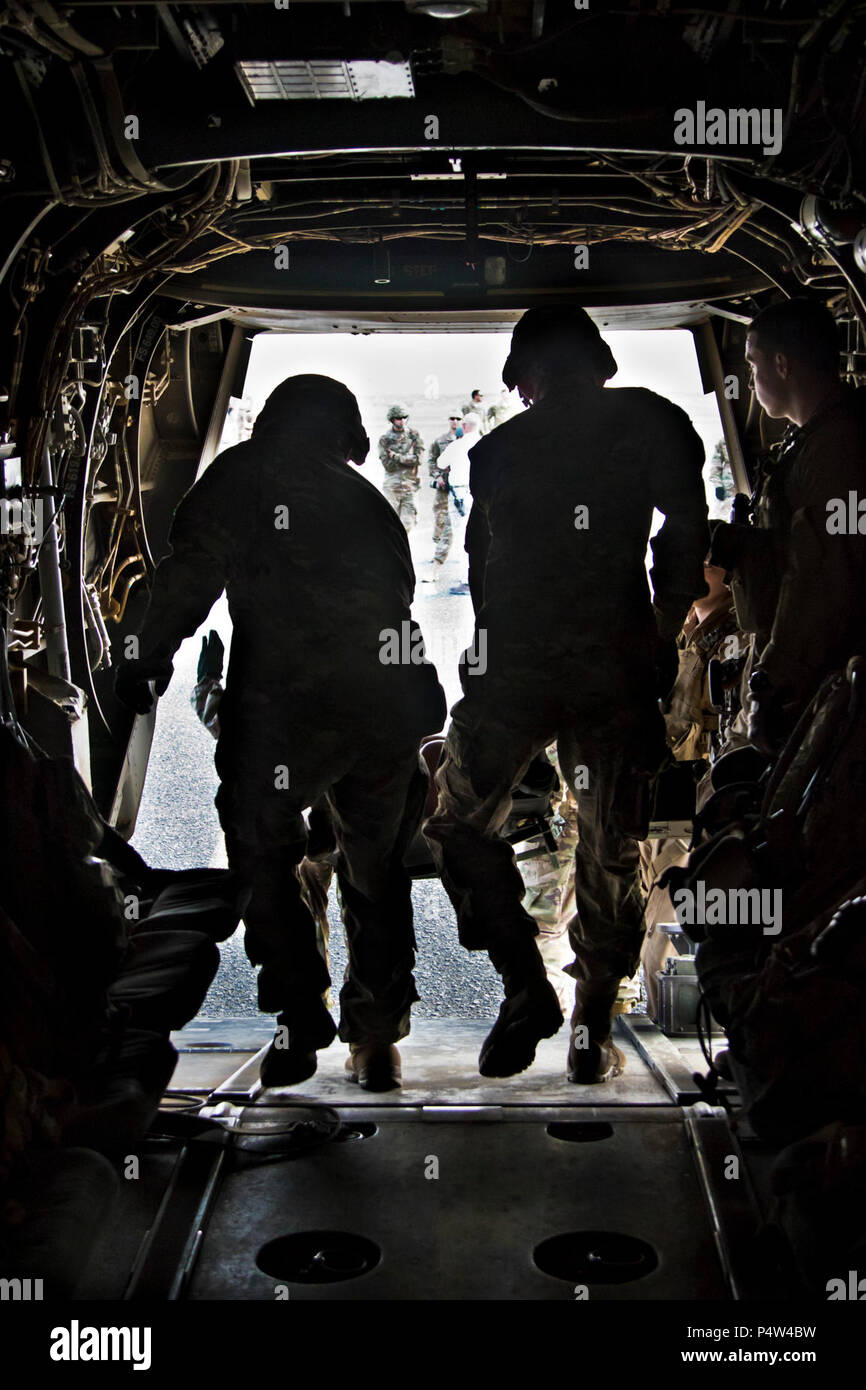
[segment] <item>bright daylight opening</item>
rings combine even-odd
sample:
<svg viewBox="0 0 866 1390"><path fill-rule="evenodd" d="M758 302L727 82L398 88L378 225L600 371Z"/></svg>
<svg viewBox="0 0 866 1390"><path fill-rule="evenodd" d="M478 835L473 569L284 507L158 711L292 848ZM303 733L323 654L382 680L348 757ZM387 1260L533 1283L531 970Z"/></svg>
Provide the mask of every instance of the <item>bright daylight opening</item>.
<svg viewBox="0 0 866 1390"><path fill-rule="evenodd" d="M242 399L231 400L221 445L224 449L247 437L268 393L288 375L315 372L340 379L356 394L372 448L361 473L381 490L383 475L376 444L388 427L387 410L396 403L409 409L408 426L420 434L425 447L416 502L417 522L409 536L417 579L413 614L423 630L428 655L435 663L450 706L459 696L458 657L472 637L472 605L465 588L466 556L455 542L436 583L421 581L432 571L434 514L427 460L432 442L449 431L449 414L462 414L476 388L482 392L482 413L505 401L500 377L510 338L502 332L259 335L254 343ZM134 843L150 865L174 869L226 865L224 843L213 802L218 783L213 764L214 742L189 705L202 638L211 627L219 632L228 651L232 629L223 597L197 635L183 644L175 660L175 677L160 703L155 736ZM606 333L620 369L608 389L641 385L667 397L687 411L706 448L705 480L711 516L727 516L733 488L715 396L703 394L692 334L686 330L647 330ZM502 997L499 978L484 953L468 953L459 946L453 910L438 879L421 879L412 885L418 958L415 974L420 998L412 1017L492 1018ZM221 948L222 964L199 1016L210 1019L258 1016L254 971L244 956L242 926ZM332 1002L336 1003L345 964L345 949L336 886L332 882L329 905ZM538 881L539 862L529 859L523 869L528 881ZM507 402L520 410L516 393Z"/></svg>

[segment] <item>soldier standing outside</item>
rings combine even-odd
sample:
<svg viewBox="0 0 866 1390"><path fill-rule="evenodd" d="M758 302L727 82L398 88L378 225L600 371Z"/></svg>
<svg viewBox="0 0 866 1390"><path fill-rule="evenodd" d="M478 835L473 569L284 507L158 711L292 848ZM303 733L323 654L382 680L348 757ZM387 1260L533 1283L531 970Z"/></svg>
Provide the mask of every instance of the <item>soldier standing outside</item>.
<svg viewBox="0 0 866 1390"><path fill-rule="evenodd" d="M507 1077L531 1065L538 1041L557 1032L563 1016L536 944L536 924L522 906L524 886L510 847L500 833L529 762L556 738L560 765L577 801L579 832L575 876L576 914L568 924L577 984L567 1070L572 1082L599 1082L619 1073L625 1061L611 1041L611 1019L620 981L636 972L643 929L638 844L648 831L650 776L668 759L658 695L668 693L677 673L676 637L693 599L704 593L703 562L709 540L702 475L704 448L683 410L648 390L602 390L618 368L589 315L572 307L530 310L516 326L502 380L532 406L477 443L471 454L472 511L467 534L470 586L476 618L475 646L486 637L485 669L461 661L462 699L455 705L437 780L440 801L424 827L457 914L461 943L470 950L486 949L503 980L505 1000L478 1057L481 1074ZM653 541L652 601L647 583L645 557L655 506L666 519Z"/></svg>
<svg viewBox="0 0 866 1390"><path fill-rule="evenodd" d="M483 402L483 393L478 387L472 390L469 401L462 406L462 413L464 417L470 414L474 414L478 416L481 422L480 429L481 433L487 433L487 427Z"/></svg>
<svg viewBox="0 0 866 1390"><path fill-rule="evenodd" d="M259 1008L277 1014L278 1030L260 1071L264 1086L298 1084L316 1072L316 1052L329 1045L337 1031L321 996L331 983L296 870L307 852L304 810L325 797L338 849L337 869L350 962L341 995L340 1037L350 1044L349 1075L371 1091L399 1086L398 1040L407 1034L414 992L411 882L402 860L423 813L427 779L418 751L421 737L440 729L447 709L432 664L385 660L382 633L421 637L409 614L415 581L405 532L377 489L349 465L363 463L369 448L355 398L343 384L324 376L304 375L288 378L269 395L248 441L221 453L181 501L170 531L172 552L157 569L140 639L141 658L121 663L114 679L118 697L142 714L152 706L151 680L161 694L172 677L172 660L183 639L195 632L225 588L233 626L231 655L219 712L217 807L231 867L246 886L245 945L250 962L259 966Z"/></svg>
<svg viewBox="0 0 866 1390"><path fill-rule="evenodd" d="M487 427L488 433L505 422L518 412L518 405L508 388L503 387L498 402L494 402L487 410Z"/></svg>
<svg viewBox="0 0 866 1390"><path fill-rule="evenodd" d="M433 534L435 549L433 560L433 572L425 582L435 582L449 553L453 538L453 531L450 514L450 500L448 470L440 467L439 460L442 453L459 435L462 418L460 412L449 415L449 430L434 441L430 448L428 459L428 468L434 489L433 510L434 525Z"/></svg>
<svg viewBox="0 0 866 1390"><path fill-rule="evenodd" d="M417 432L406 427L409 415L408 407L395 403L386 414L392 428L379 439L379 457L385 471L383 490L385 495L398 514L407 532L415 526L417 519L414 497L420 486L418 471L424 449L423 441Z"/></svg>
<svg viewBox="0 0 866 1390"><path fill-rule="evenodd" d="M453 536L457 543L460 564L464 564L465 545L464 541L471 502L469 483L470 473L469 452L477 441L481 422L477 414L471 413L462 418L462 434L451 442L440 457L440 465L447 475L448 497L454 508L453 519ZM461 590L468 593L468 589L463 578L451 593Z"/></svg>

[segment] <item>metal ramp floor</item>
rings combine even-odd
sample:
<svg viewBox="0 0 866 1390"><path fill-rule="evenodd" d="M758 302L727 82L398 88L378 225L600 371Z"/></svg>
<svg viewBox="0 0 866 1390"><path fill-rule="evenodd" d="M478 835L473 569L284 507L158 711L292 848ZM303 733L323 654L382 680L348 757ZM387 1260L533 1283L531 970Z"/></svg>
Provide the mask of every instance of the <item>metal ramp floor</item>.
<svg viewBox="0 0 866 1390"><path fill-rule="evenodd" d="M488 1025L462 1020L420 1020L402 1045L404 1089L380 1096L361 1091L343 1072L347 1048L337 1043L321 1055L317 1075L291 1091L260 1088L261 1024L195 1022L174 1040L184 1051L171 1091L197 1092L203 1115L225 1127L196 1135L194 1116L161 1118L166 1129L179 1125L176 1141L153 1139L140 1155L146 1184L124 1184L121 1224L139 1233L135 1257L108 1277L112 1256L110 1232L94 1257L101 1274L81 1296L143 1300L382 1300L721 1300L748 1297L756 1276L749 1250L759 1220L744 1162L724 1111L701 1101L689 1075L695 1044L678 1047L635 1017L618 1022L618 1041L628 1057L625 1075L601 1086L576 1087L565 1080L566 1029L540 1045L533 1068L500 1082L477 1075L477 1054ZM733 1158L739 1180L728 1181ZM311 1136L298 1150L294 1137Z"/></svg>
<svg viewBox="0 0 866 1390"><path fill-rule="evenodd" d="M565 1073L569 1031L565 1025L554 1037L540 1042L533 1067L517 1076L502 1080L481 1077L477 1070L478 1053L490 1026L489 1022L454 1019L426 1019L413 1024L412 1033L399 1044L403 1070L403 1088L384 1095L366 1093L347 1077L344 1066L349 1051L347 1045L336 1042L320 1054L316 1076L288 1090L269 1090L269 1098L291 1098L302 1104L317 1103L334 1106L394 1106L401 1108L423 1105L457 1106L568 1105L598 1105L603 1098L605 1106L669 1105L672 1098L662 1081L641 1056L630 1034L620 1024L618 1041L628 1057L624 1075L602 1086L580 1087L568 1083ZM226 1100L253 1100L266 1095L257 1083L263 1048L216 1088L213 1097Z"/></svg>

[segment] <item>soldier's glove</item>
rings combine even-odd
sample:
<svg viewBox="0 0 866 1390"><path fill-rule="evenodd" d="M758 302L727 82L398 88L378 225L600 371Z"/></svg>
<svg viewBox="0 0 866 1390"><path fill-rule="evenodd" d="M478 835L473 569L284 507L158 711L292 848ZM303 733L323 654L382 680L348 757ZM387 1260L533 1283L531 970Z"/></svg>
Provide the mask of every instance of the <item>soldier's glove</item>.
<svg viewBox="0 0 866 1390"><path fill-rule="evenodd" d="M158 647L146 656L137 660L123 660L116 670L114 684L115 694L119 701L138 714L147 714L153 706L154 698L149 682L154 681L157 696L163 694L167 688L173 673L172 661L165 648Z"/></svg>
<svg viewBox="0 0 866 1390"><path fill-rule="evenodd" d="M740 562L743 545L743 532L753 530L749 527L720 521L715 527L706 564L732 572Z"/></svg>
<svg viewBox="0 0 866 1390"><path fill-rule="evenodd" d="M666 706L678 677L679 669L679 649L675 638L664 639L657 636L654 657L656 673L656 696Z"/></svg>
<svg viewBox="0 0 866 1390"><path fill-rule="evenodd" d="M201 682L208 679L220 679L223 671L224 653L224 646L218 633L214 630L210 630L207 637L202 639L202 646L197 669L197 681Z"/></svg>
<svg viewBox="0 0 866 1390"><path fill-rule="evenodd" d="M787 721L785 717L785 693L775 687L763 669L757 667L752 673L749 681L750 707L748 726L749 742L770 758L775 758L785 741L787 734Z"/></svg>

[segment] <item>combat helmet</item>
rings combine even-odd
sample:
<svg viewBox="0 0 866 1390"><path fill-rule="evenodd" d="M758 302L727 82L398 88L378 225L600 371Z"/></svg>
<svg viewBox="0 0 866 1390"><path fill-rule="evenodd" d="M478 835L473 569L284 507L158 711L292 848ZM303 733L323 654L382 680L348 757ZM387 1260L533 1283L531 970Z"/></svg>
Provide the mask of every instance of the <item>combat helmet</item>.
<svg viewBox="0 0 866 1390"><path fill-rule="evenodd" d="M285 379L271 392L257 418L253 430L253 440L260 440L266 436L294 436L320 432L323 439L333 438L346 452L345 456L359 465L365 461L370 445L361 418L356 398L345 384L329 377L315 374L299 374Z"/></svg>
<svg viewBox="0 0 866 1390"><path fill-rule="evenodd" d="M408 408L401 404L395 404L390 407L387 413L387 417L389 421L393 421L397 417L408 418L409 414Z"/></svg>
<svg viewBox="0 0 866 1390"><path fill-rule="evenodd" d="M583 359L591 371L605 381L617 372L617 364L593 320L580 306L570 305L535 307L525 313L514 328L509 355L503 368L502 379L507 388L512 390L529 365L553 364L560 366L567 362Z"/></svg>

